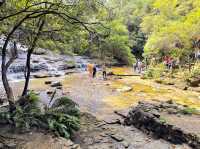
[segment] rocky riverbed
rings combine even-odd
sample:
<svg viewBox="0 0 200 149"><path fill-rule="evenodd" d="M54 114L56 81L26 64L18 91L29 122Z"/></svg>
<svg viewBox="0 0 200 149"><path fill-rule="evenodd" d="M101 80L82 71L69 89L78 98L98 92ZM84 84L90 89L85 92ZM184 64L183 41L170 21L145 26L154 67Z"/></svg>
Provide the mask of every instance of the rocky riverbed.
<svg viewBox="0 0 200 149"><path fill-rule="evenodd" d="M82 64L88 63L88 59L87 58L83 58L79 56L64 56L47 51L46 53L41 55L35 54L32 55L31 62L31 78L36 78L55 77L62 76L69 72L69 70L75 69L76 68L80 68ZM10 67L9 66L8 72L8 76L9 80L15 82L24 79L24 75L26 59L26 52L23 51L19 51L18 56L18 57ZM1 58L0 61L1 63Z"/></svg>
<svg viewBox="0 0 200 149"><path fill-rule="evenodd" d="M86 57L83 57L75 55L62 55L55 52L49 51L48 49L36 48L33 53L31 59L31 78L38 78L55 77L64 76L64 75L69 73L69 70L77 68L80 68L89 62L90 62L90 59ZM22 44L19 42L16 44L17 48L17 58L11 65L8 70L8 79L12 82L16 82L20 81L24 79L24 75L26 60L26 56L28 48L27 46ZM13 47L13 41L10 41L7 48L8 51L7 56L7 60L9 57L9 52ZM2 34L0 37L0 47L2 47L4 43L4 38L5 38ZM0 64L1 62L1 56L0 58Z"/></svg>
<svg viewBox="0 0 200 149"><path fill-rule="evenodd" d="M161 101L165 101L172 100L182 105L186 105L189 107L200 109L200 104L199 100L200 96L198 92L190 91L184 91L171 86L161 85L145 80L141 80L139 76L133 76L131 69L123 68L113 68L111 71L120 75L108 77L108 80L103 80L100 71L95 79L90 78L81 66L91 61L87 58L76 56L63 56L49 52L41 52L34 53L31 60L32 64L32 73L29 89L37 92L40 95L42 104L46 104L48 103L53 92L56 90L56 96L68 96L78 103L80 108L83 113L81 117L81 129L75 136L73 140L76 144L69 142L66 145L67 140L63 140L60 138L61 142L59 143L58 139L51 138L54 137L48 134L44 135L36 132L30 132L29 134L21 135L22 139L30 138L25 144L26 148L33 149L35 144L41 145L40 149L45 149L49 147L49 145L56 141L58 144L53 148L56 149L65 146L72 148L76 147L78 148L93 149L97 148L114 149L122 149L126 148L133 149L154 149L155 145L159 149L190 149L189 145L182 144L176 145L160 138L155 138L151 135L141 131L133 126L123 126L123 119L114 113L115 110L125 113L134 106L138 105L138 101L148 101L151 103L157 103ZM23 87L23 75L26 53L22 50L21 50L18 58L9 69L8 76L15 95L16 96L20 95ZM166 117L173 125L180 124L184 118L186 123L188 119L187 117L180 119L176 117L174 122L168 114ZM3 88L0 93L4 94ZM192 118L189 122L194 122ZM39 139L34 139L36 135ZM29 140L34 140L31 144ZM190 129L189 125L187 128Z"/></svg>
<svg viewBox="0 0 200 149"><path fill-rule="evenodd" d="M138 93L134 88L131 90L117 90L116 85L114 89L111 83L124 78L112 77L108 79L110 80L105 81L101 79L101 74L98 74L98 78L94 79L89 78L88 74L84 73L75 73L77 74L72 74L62 77L52 78L43 78L32 80L30 84L30 89L34 89L36 91L40 91L41 97L43 103L48 103L48 100L45 100L50 97L46 93L50 91L51 93L56 88L51 87L51 83L55 81L55 79L62 84L62 90L57 90L57 95L66 95L70 97L79 104L81 111L89 113L90 114L83 114L81 117L81 127L80 131L75 134L76 137L72 138L75 144L79 144L81 148L91 148L120 149L127 148L132 149L136 148L141 149L154 149L156 145L161 149L190 149L190 147L184 144L180 145L176 145L163 140L164 139L156 139L150 135L143 132L133 126L126 127L121 124L123 121L119 116L114 113L114 111L118 110L127 112L127 109L130 109L137 102L133 100L129 101L129 98L120 101L121 106L116 106L116 105L110 103L116 102L117 105L119 105L118 98L110 98L115 101L111 102L107 98L120 96L125 93L134 92ZM19 92L20 88L22 88L23 82L13 82L15 92ZM47 133L47 136L41 136L40 142L47 142L44 144L48 144L48 140L44 138L52 138ZM45 149L45 145L38 142L38 144L42 145L41 149ZM38 134L33 133L34 135L29 134L29 138L33 137ZM132 102L132 104L125 104L128 102ZM123 86L118 86L118 88L123 88ZM26 145L32 143L28 141ZM39 140L35 140L36 142Z"/></svg>

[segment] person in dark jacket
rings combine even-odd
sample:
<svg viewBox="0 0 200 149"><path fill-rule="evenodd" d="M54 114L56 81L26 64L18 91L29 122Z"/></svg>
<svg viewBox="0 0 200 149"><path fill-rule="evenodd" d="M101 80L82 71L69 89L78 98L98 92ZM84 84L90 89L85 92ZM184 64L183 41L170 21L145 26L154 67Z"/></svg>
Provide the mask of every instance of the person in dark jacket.
<svg viewBox="0 0 200 149"><path fill-rule="evenodd" d="M93 78L95 78L96 77L97 69L95 64L93 67Z"/></svg>

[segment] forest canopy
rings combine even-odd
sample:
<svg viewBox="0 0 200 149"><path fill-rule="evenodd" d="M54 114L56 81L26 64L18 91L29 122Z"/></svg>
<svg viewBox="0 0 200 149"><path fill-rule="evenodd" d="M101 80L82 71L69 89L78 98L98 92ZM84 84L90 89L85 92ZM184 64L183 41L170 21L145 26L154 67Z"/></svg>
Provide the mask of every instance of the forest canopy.
<svg viewBox="0 0 200 149"><path fill-rule="evenodd" d="M160 57L167 54L177 58L182 59L199 49L200 27L200 0L115 0L92 0L86 1L82 0L80 1L65 1L65 11L70 15L81 20L83 22L87 22L86 26L92 30L89 32L75 23L66 22L62 19L50 14L46 15L46 21L45 30L42 36L38 39L37 46L43 48L67 54L71 54L75 53L111 61L115 60L121 63L130 64L133 62L133 58L142 59L147 56L156 55ZM12 0L10 1L2 1L1 12L0 11L1 17L16 13L28 7L28 11L35 10L45 6L38 5L30 7L33 4L46 2L51 3L59 3L59 0L46 1L38 0ZM26 44L30 43L27 36L31 34L34 29L33 25L36 21L36 19L32 19L31 21L25 21L20 27L17 34L21 33L20 40ZM7 31L12 27L13 23L16 23L19 17L21 17L26 13L19 13L18 15L2 20L3 22L0 30L2 34L7 34Z"/></svg>

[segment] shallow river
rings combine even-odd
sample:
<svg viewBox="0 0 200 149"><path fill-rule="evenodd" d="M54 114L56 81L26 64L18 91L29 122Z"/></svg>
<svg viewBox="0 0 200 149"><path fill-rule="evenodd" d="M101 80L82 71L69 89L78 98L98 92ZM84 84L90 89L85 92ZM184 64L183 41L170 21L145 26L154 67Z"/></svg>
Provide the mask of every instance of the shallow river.
<svg viewBox="0 0 200 149"><path fill-rule="evenodd" d="M30 85L30 89L38 91L45 91L49 90L53 91L54 89L44 83L44 82L48 80L57 81L61 81L63 85L63 90L58 92L68 96L69 96L78 103L83 111L87 111L101 117L107 116L115 110L121 110L126 109L138 103L138 101L148 101L152 102L172 100L180 104L187 105L196 108L200 110L200 93L192 91L185 91L172 86L168 86L155 83L150 80L143 80L138 76L133 76L118 78L112 77L105 81L103 80L100 72L95 79L90 78L86 72L72 74L56 78L32 79ZM23 82L11 82L15 95L20 95L23 87ZM130 74L131 73L130 69L124 68L115 68L111 69L116 73ZM125 90L128 88L131 90Z"/></svg>

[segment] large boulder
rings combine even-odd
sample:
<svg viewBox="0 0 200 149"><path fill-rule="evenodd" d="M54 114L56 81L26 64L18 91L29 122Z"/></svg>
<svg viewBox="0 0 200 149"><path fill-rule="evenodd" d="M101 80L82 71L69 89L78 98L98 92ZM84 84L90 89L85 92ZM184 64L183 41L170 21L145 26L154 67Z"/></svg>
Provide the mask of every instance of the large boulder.
<svg viewBox="0 0 200 149"><path fill-rule="evenodd" d="M161 113L165 110L169 110L170 108L177 109L178 109L178 105L177 105L173 103L166 103L158 105L147 103L142 103L140 102L137 106L131 109L128 114L124 121L125 126L126 125L133 125L137 128L145 132L150 133L158 137L158 138L162 138L176 144L180 144L184 143L188 144L194 148L199 149L200 145L200 138L195 134L185 131L180 128L169 123L166 120Z"/></svg>

